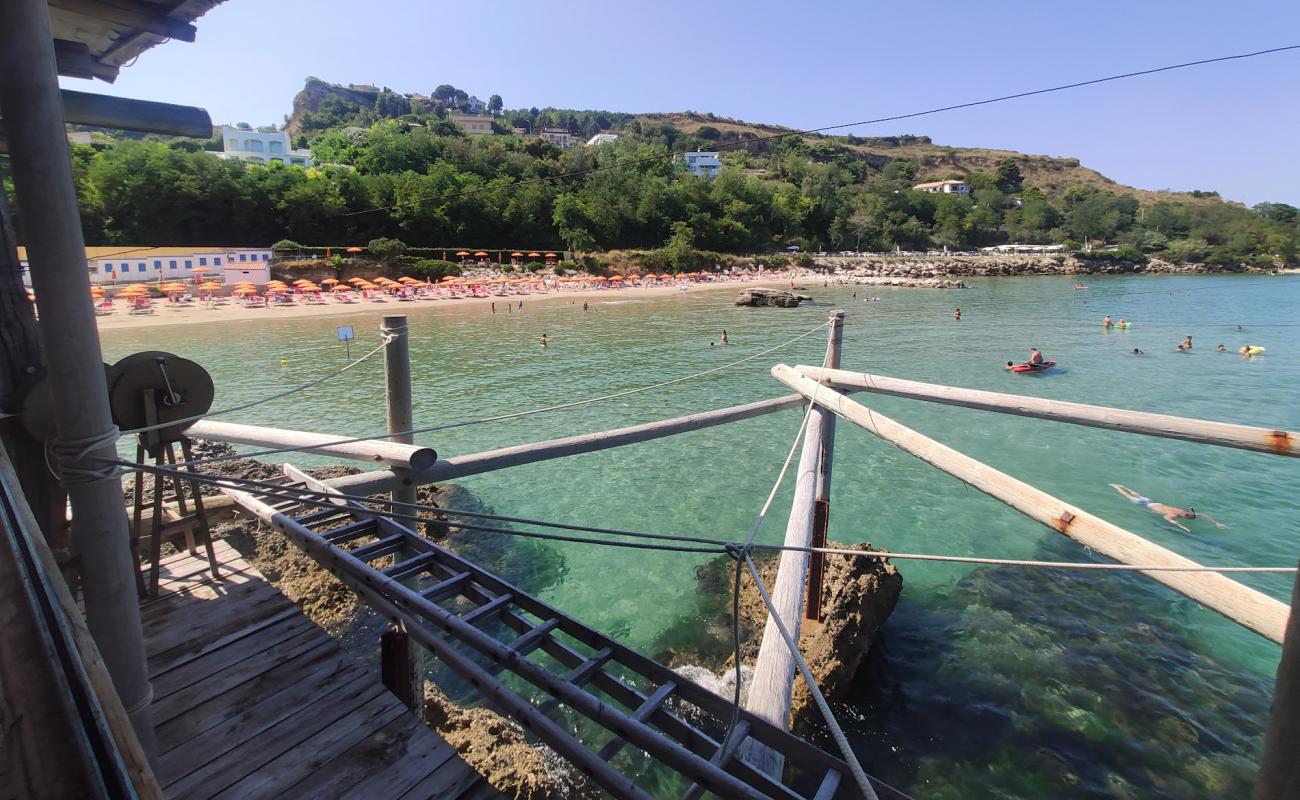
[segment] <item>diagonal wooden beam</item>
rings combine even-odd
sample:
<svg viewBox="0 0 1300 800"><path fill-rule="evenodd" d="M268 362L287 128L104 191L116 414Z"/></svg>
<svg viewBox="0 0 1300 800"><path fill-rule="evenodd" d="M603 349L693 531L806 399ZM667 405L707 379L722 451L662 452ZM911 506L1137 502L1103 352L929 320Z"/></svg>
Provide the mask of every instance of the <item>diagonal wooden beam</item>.
<svg viewBox="0 0 1300 800"><path fill-rule="evenodd" d="M126 27L180 41L194 42L196 38L196 26L156 13L157 5L129 0L48 0L49 7L98 21Z"/></svg>

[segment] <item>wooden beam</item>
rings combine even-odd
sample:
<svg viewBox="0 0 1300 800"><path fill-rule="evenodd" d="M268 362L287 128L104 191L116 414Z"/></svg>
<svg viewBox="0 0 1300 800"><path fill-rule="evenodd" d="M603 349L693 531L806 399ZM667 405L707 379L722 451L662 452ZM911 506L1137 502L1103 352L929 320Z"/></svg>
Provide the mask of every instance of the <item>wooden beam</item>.
<svg viewBox="0 0 1300 800"><path fill-rule="evenodd" d="M431 468L412 472L404 478L386 470L365 473L333 479L326 483L347 494L367 496L387 491L406 482L410 485L424 485L515 466L602 450L688 432L802 406L805 401L798 395L787 396L629 427L538 442L439 460Z"/></svg>
<svg viewBox="0 0 1300 800"><path fill-rule="evenodd" d="M1276 675L1275 691L1266 733L1258 780L1255 787L1254 800L1292 800L1300 795L1300 616L1293 612L1289 620L1281 660ZM1292 609L1300 607L1300 574L1297 574L1292 596Z"/></svg>
<svg viewBox="0 0 1300 800"><path fill-rule="evenodd" d="M841 390L862 391L962 407L1161 437L1295 457L1300 457L1300 433L1069 402L926 383L858 372L797 366L797 372Z"/></svg>
<svg viewBox="0 0 1300 800"><path fill-rule="evenodd" d="M772 597L774 611L767 618L746 701L746 710L782 729L788 728L796 667L794 658L772 616L778 615L793 639L798 642L808 576L809 554L804 550L781 551ZM830 461L833 446L834 415L819 405L809 409L800 460L795 477L795 488L784 540L786 547L807 548L812 544L819 493L829 491L829 475L823 473L823 465ZM750 742L744 750L746 762L775 780L780 780L784 766L784 757L774 749ZM843 326L843 311L831 313L827 358L838 364Z"/></svg>
<svg viewBox="0 0 1300 800"><path fill-rule="evenodd" d="M294 447L307 452L418 470L428 469L437 463L437 452L431 448L382 440L374 440L337 444L344 436L200 419L185 431L189 436L268 448Z"/></svg>
<svg viewBox="0 0 1300 800"><path fill-rule="evenodd" d="M206 139L212 136L213 126L208 112L200 108L65 90L61 91L64 122L105 128Z"/></svg>
<svg viewBox="0 0 1300 800"><path fill-rule="evenodd" d="M155 13L148 9L157 9L158 5L135 2L129 0L48 0L49 7L98 21L126 27L172 39L187 42L195 42L197 30L194 25Z"/></svg>
<svg viewBox="0 0 1300 800"><path fill-rule="evenodd" d="M58 71L61 76L83 79L93 79L95 75L95 61L91 55L88 47L85 43L55 39L54 44L56 60Z"/></svg>
<svg viewBox="0 0 1300 800"><path fill-rule="evenodd" d="M808 398L816 393L816 402L887 441L1045 525L1116 561L1127 564L1197 568L1201 565L1108 522L923 435L823 385L783 364L773 368L772 375ZM1154 571L1144 574L1269 639L1281 644L1289 610L1288 605L1217 573Z"/></svg>

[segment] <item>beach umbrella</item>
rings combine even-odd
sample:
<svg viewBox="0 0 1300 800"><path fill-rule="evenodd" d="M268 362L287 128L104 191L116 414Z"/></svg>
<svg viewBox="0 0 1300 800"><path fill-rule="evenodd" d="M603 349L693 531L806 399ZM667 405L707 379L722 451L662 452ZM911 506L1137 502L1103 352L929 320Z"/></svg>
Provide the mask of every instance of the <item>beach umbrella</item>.
<svg viewBox="0 0 1300 800"><path fill-rule="evenodd" d="M525 256L523 255L525 254L518 252L514 252L510 254L512 258L516 258Z"/></svg>
<svg viewBox="0 0 1300 800"><path fill-rule="evenodd" d="M669 274L661 274L657 276L659 280L670 280L674 277Z"/></svg>
<svg viewBox="0 0 1300 800"><path fill-rule="evenodd" d="M459 257L465 257L470 255L471 254L467 251L460 251L455 254Z"/></svg>
<svg viewBox="0 0 1300 800"><path fill-rule="evenodd" d="M104 297L104 290L97 286L92 286L90 289L91 297Z"/></svg>
<svg viewBox="0 0 1300 800"><path fill-rule="evenodd" d="M214 282L205 282L200 285L199 289L210 290L217 290L223 288L222 284Z"/></svg>
<svg viewBox="0 0 1300 800"><path fill-rule="evenodd" d="M323 285L332 286L340 283L339 279L331 278L327 278L321 282Z"/></svg>
<svg viewBox="0 0 1300 800"><path fill-rule="evenodd" d="M462 282L462 279L456 276L446 276L441 279L440 283L458 283Z"/></svg>
<svg viewBox="0 0 1300 800"><path fill-rule="evenodd" d="M488 253L481 251L474 253L475 257L487 257Z"/></svg>
<svg viewBox="0 0 1300 800"><path fill-rule="evenodd" d="M631 273L627 276L627 280L631 281L632 280L636 280L640 279L640 275L636 273Z"/></svg>
<svg viewBox="0 0 1300 800"><path fill-rule="evenodd" d="M342 284L338 284L333 287L331 291L336 293L343 292L349 292L353 291L352 287L347 285Z"/></svg>
<svg viewBox="0 0 1300 800"><path fill-rule="evenodd" d="M527 254L528 257L533 258L541 257L541 254L536 252L531 252Z"/></svg>
<svg viewBox="0 0 1300 800"><path fill-rule="evenodd" d="M355 285L363 284L368 282L367 279L359 277L355 277L348 279L348 283Z"/></svg>
<svg viewBox="0 0 1300 800"><path fill-rule="evenodd" d="M551 258L556 257L556 253L549 252L545 254L545 257Z"/></svg>
<svg viewBox="0 0 1300 800"><path fill-rule="evenodd" d="M621 281L625 278L620 274L614 274L609 277L610 280L617 281Z"/></svg>
<svg viewBox="0 0 1300 800"><path fill-rule="evenodd" d="M363 248L354 246L347 248L345 252L350 253L360 253L364 252Z"/></svg>

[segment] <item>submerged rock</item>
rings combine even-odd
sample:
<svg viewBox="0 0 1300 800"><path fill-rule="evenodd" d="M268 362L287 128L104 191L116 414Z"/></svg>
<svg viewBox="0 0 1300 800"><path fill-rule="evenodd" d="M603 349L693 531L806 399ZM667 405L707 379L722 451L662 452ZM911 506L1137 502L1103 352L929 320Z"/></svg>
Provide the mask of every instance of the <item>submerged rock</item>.
<svg viewBox="0 0 1300 800"><path fill-rule="evenodd" d="M833 703L846 695L877 634L896 605L902 590L902 576L886 559L826 555L820 622L802 621L799 647L824 695ZM740 618L742 674L756 659L768 613L752 580L742 579ZM730 614L733 562L726 556L702 565L697 572L702 590L719 610ZM792 703L792 717L796 730L820 719L805 682L796 678ZM769 592L776 578L778 557L774 555L754 559ZM723 672L719 685L726 685L725 696L730 696L735 680ZM842 549L872 550L870 543L851 545L830 545ZM727 658L724 668L734 674L734 656Z"/></svg>
<svg viewBox="0 0 1300 800"><path fill-rule="evenodd" d="M801 301L808 298L790 293L786 291L763 288L748 288L741 291L734 302L738 306L765 307L784 307L789 308L798 307Z"/></svg>

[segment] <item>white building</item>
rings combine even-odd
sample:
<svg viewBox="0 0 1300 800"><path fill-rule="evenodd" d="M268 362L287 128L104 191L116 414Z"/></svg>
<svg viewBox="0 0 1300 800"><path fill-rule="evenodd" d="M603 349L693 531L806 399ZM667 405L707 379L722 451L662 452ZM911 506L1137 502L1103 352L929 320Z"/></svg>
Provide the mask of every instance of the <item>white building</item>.
<svg viewBox="0 0 1300 800"><path fill-rule="evenodd" d="M465 111L472 115L477 115L482 113L486 108L486 103L475 96L470 96L465 102L463 107Z"/></svg>
<svg viewBox="0 0 1300 800"><path fill-rule="evenodd" d="M958 180L944 180L918 184L913 187L914 191L919 191L927 193L941 193L970 195L970 188L964 181Z"/></svg>
<svg viewBox="0 0 1300 800"><path fill-rule="evenodd" d="M457 114L450 114L450 119L458 125L470 136L478 136L487 135L492 133L492 118Z"/></svg>
<svg viewBox="0 0 1300 800"><path fill-rule="evenodd" d="M292 149L287 132L271 130L256 130L246 124L236 126L222 125L223 158L255 163L266 163L277 162L306 167L312 166L313 162L310 149Z"/></svg>
<svg viewBox="0 0 1300 800"><path fill-rule="evenodd" d="M271 249L212 246L196 247L137 247L121 245L86 247L86 263L91 284L153 282L178 280L184 282L199 277L217 278L229 284L246 280L258 285L264 285L270 278ZM26 248L18 247L24 285L31 287Z"/></svg>
<svg viewBox="0 0 1300 800"><path fill-rule="evenodd" d="M689 171L698 177L716 178L722 168L718 152L697 151L685 153L684 157Z"/></svg>
<svg viewBox="0 0 1300 800"><path fill-rule="evenodd" d="M565 128L551 127L543 127L538 134L541 138L553 144L560 149L566 149L576 144L579 140Z"/></svg>
<svg viewBox="0 0 1300 800"><path fill-rule="evenodd" d="M587 145L592 146L604 143L616 141L619 137L617 134L606 132L601 132L596 134L588 140Z"/></svg>

